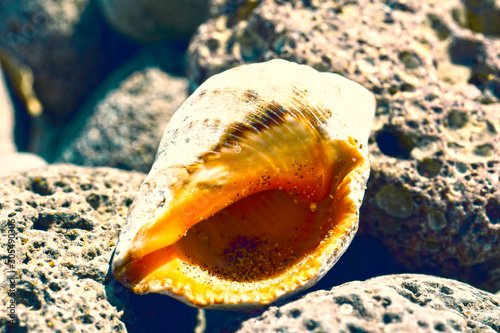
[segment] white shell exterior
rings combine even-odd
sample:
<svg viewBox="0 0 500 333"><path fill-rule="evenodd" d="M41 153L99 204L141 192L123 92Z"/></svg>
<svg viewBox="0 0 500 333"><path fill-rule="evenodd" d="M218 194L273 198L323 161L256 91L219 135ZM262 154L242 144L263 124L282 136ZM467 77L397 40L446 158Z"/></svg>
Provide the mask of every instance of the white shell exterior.
<svg viewBox="0 0 500 333"><path fill-rule="evenodd" d="M249 113L255 112L255 105L245 100L245 91L254 90L261 100L278 103L284 107L297 107L297 100L290 97L299 90L301 94L299 101L305 107L315 110L326 109L331 111L330 117L322 122L323 129L331 139L347 140L349 136L360 143L362 154L368 159L367 144L375 108L375 100L373 94L360 85L339 75L331 73L320 73L310 67L283 60L272 60L267 62L241 66L211 77L193 93L173 116L168 125L161 141L155 162L148 176L142 185L120 237L113 260L113 268L122 264L135 236L141 227L154 217L159 202L164 201L167 206L173 196L168 186L176 182L175 176L162 174L162 170L180 169L184 166L199 163L199 157L215 148L229 128L235 124L244 122ZM314 284L332 267L350 243L357 229L357 224L339 247L324 263L317 277L293 292L297 292ZM369 168L364 168L350 185L350 199L357 204L358 209L361 204L367 179L369 175ZM178 296L158 288L155 292L164 293L189 303ZM213 306L219 309L234 306L230 304ZM206 92L219 92L208 99ZM247 303L240 306L252 306Z"/></svg>

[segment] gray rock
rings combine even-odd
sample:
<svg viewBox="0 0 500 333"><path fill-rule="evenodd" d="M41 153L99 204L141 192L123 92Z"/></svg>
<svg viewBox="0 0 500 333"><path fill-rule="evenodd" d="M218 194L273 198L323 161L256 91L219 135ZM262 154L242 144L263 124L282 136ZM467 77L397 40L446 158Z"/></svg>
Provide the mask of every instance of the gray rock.
<svg viewBox="0 0 500 333"><path fill-rule="evenodd" d="M66 135L59 139L62 145L55 160L61 162L89 166L109 166L129 170L148 172L152 164L165 127L173 114L187 97L187 79L169 75L157 66L148 65L156 62L139 57L133 60L122 68L113 73L79 112L79 116L68 126Z"/></svg>
<svg viewBox="0 0 500 333"><path fill-rule="evenodd" d="M494 295L457 281L424 275L403 274L383 276L364 281L350 282L334 288L330 291L317 291L297 300L278 307L272 306L261 314L227 330L241 332L458 332L498 332L500 328L500 299Z"/></svg>
<svg viewBox="0 0 500 333"><path fill-rule="evenodd" d="M189 47L189 76L192 90L211 75L243 63L282 58L309 65L321 71L337 72L364 85L377 95L377 113L370 142L372 173L361 211L360 231L381 238L398 260L410 269L458 278L494 292L500 288L500 198L498 173L500 169L500 57L500 40L487 35L477 34L459 24L459 13L466 9L459 0L438 2L418 1L372 1L364 0L335 2L319 0L290 2L277 0L245 1L216 0L212 7L213 17L201 26Z"/></svg>
<svg viewBox="0 0 500 333"><path fill-rule="evenodd" d="M11 153L17 151L14 141L14 109L7 86L1 65L0 68L0 153Z"/></svg>
<svg viewBox="0 0 500 333"><path fill-rule="evenodd" d="M29 331L95 331L101 325L121 331L125 331L124 325L120 320L122 313L107 301L104 283L108 268L108 263L122 223L136 190L143 178L143 174L107 169L89 169L60 165L0 178L1 200L0 218L2 234L7 234L7 221L14 221L16 236L16 260L15 265L17 272L17 325ZM1 288L3 307L8 300L5 288ZM7 256L6 248L2 247L1 256L3 262ZM2 311L0 321L4 327L6 318Z"/></svg>
<svg viewBox="0 0 500 333"><path fill-rule="evenodd" d="M0 46L6 48L32 69L35 77L34 89L48 116L53 120L68 119L113 64L114 56L111 52L105 52L118 48L115 39L106 37L103 32L105 27L99 18L97 9L91 0L71 0L59 1L37 0L2 0L0 4Z"/></svg>
<svg viewBox="0 0 500 333"><path fill-rule="evenodd" d="M129 172L108 168L88 168L69 165L53 165L48 167L0 177L0 234L7 235L13 229L15 242L14 252L15 289L17 287L14 331L35 332L149 332L162 331L167 327L175 332L192 332L195 325L196 311L168 297L154 297L158 295L137 296L117 283L109 272L109 262L129 207L138 188L145 175L137 172ZM0 280L0 333L9 331L6 324L10 319L6 310L11 298L8 294L9 278ZM3 245L0 249L0 259L3 265L8 259L8 247ZM7 278L12 276L8 271Z"/></svg>
<svg viewBox="0 0 500 333"><path fill-rule="evenodd" d="M36 168L40 168L46 166L47 162L42 158L35 154L29 153L15 152L13 153L0 153L0 176L4 176L8 174L24 171Z"/></svg>
<svg viewBox="0 0 500 333"><path fill-rule="evenodd" d="M132 0L100 0L99 3L102 13L111 26L127 36L142 42L148 42L166 39L179 38L188 39L199 25L203 22L208 15L208 0L172 0L168 1L154 0L144 0L140 1Z"/></svg>

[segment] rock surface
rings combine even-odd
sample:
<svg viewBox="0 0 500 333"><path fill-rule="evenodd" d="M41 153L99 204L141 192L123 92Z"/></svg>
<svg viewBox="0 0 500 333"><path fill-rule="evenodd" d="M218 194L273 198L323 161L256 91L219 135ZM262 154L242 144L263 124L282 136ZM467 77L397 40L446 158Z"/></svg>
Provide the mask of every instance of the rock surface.
<svg viewBox="0 0 500 333"><path fill-rule="evenodd" d="M145 0L141 1L131 0L99 0L99 4L102 12L111 26L127 36L142 42L148 42L166 39L179 38L188 39L199 25L205 20L208 14L208 0L172 0L168 1L154 0Z"/></svg>
<svg viewBox="0 0 500 333"><path fill-rule="evenodd" d="M300 299L278 307L272 306L263 313L227 330L241 332L458 332L498 332L500 328L500 298L457 281L424 275L403 274L383 276L364 281L350 282L334 288L330 291L319 291L311 293Z"/></svg>
<svg viewBox="0 0 500 333"><path fill-rule="evenodd" d="M50 152L56 152L55 160L59 162L90 166L107 166L130 170L149 172L166 125L174 113L187 97L187 79L169 75L156 65L151 65L158 62L140 57L135 59L111 75L92 96L66 131L58 140L63 145L58 149L53 147L47 154L51 161ZM167 57L161 61L166 62Z"/></svg>
<svg viewBox="0 0 500 333"><path fill-rule="evenodd" d="M153 294L140 298L119 285L108 273L110 259L129 207L138 188L145 175L137 172L129 172L108 168L87 168L68 165L54 165L49 167L11 175L0 178L0 233L6 235L9 221L14 221L16 262L17 314L16 324L20 331L35 332L95 332L99 331L130 332L158 331L159 327L169 327L173 331L193 331L196 311L167 297L155 298ZM0 332L7 332L6 306L10 299L7 295L7 281L2 278L0 292ZM7 247L1 246L0 253L2 263L7 261Z"/></svg>
<svg viewBox="0 0 500 333"><path fill-rule="evenodd" d="M370 143L372 172L362 209L361 232L373 234L382 239L398 260L409 268L459 278L492 291L500 289L500 185L498 176L500 168L500 57L500 39L474 32L464 26L467 9L458 0L438 1L371 1L365 0L334 2L323 0L287 2L277 0L239 1L218 0L211 6L214 17L201 26L189 48L189 75L193 89L209 76L242 63L281 58L307 64L321 71L337 72L362 84L377 95L377 112Z"/></svg>

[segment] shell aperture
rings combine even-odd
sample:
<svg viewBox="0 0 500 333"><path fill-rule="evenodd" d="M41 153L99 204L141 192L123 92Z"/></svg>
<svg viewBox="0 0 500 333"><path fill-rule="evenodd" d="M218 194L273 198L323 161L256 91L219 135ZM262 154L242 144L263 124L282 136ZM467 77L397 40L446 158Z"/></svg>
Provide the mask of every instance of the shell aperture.
<svg viewBox="0 0 500 333"><path fill-rule="evenodd" d="M282 60L272 60L268 62L241 66L214 76L201 85L175 113L165 131L152 169L139 190L119 240L112 264L114 278L137 293L156 292L172 296L192 306L235 309L265 305L285 295L290 295L313 285L331 268L348 246L357 230L359 211L369 171L369 165L366 147L375 107L373 95L360 85L338 75L330 73L320 73L309 67Z"/></svg>

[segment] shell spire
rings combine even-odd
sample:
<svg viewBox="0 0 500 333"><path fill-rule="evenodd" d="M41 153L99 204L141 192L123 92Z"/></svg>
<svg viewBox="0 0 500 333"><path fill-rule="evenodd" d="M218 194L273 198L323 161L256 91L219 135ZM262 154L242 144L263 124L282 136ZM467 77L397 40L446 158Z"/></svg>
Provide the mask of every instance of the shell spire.
<svg viewBox="0 0 500 333"><path fill-rule="evenodd" d="M238 309L264 306L285 295L289 295L314 285L336 262L350 243L358 227L359 211L369 173L367 143L375 108L374 96L360 85L336 74L318 72L310 67L282 60L272 60L268 62L241 66L211 77L196 90L172 117L162 138L154 165L140 188L120 237L112 263L113 274L117 280L139 294L153 292L169 295L195 307Z"/></svg>

